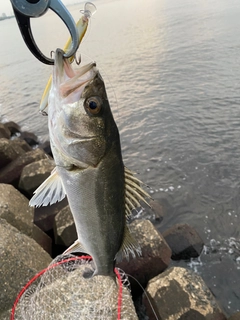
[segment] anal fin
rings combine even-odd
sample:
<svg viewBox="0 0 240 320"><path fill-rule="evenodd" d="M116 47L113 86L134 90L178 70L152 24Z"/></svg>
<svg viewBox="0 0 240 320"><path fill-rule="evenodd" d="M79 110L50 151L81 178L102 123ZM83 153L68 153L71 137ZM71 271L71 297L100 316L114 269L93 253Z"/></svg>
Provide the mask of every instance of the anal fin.
<svg viewBox="0 0 240 320"><path fill-rule="evenodd" d="M70 247L63 252L63 254L70 254L76 252L80 252L88 254L87 253L86 251L81 244L78 239L77 239Z"/></svg>

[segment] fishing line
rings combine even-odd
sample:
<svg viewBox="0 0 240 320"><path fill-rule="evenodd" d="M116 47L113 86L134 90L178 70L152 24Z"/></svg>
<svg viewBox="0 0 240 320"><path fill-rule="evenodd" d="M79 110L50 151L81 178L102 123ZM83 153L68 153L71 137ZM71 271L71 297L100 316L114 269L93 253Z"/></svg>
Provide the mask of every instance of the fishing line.
<svg viewBox="0 0 240 320"><path fill-rule="evenodd" d="M158 319L157 315L151 302L146 291L141 284L136 278L131 275L126 273L126 275L136 281L136 282L140 287L143 291L147 299L151 309L156 319L157 320L161 320L159 319Z"/></svg>

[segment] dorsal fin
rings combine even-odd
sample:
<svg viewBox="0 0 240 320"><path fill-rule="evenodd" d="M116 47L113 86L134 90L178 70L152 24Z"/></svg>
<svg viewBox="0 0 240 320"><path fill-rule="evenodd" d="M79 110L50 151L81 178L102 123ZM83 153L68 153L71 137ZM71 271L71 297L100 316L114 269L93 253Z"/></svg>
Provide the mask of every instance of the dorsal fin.
<svg viewBox="0 0 240 320"><path fill-rule="evenodd" d="M150 195L145 191L143 190L141 186L142 182L133 175L135 174L128 169L129 168L124 167L125 181L125 210L127 219L131 214L131 211L136 208L141 207L141 205L139 201L143 201L146 204L151 208L150 204L144 199L147 198L152 199Z"/></svg>
<svg viewBox="0 0 240 320"><path fill-rule="evenodd" d="M30 206L34 206L37 207L50 205L59 201L63 200L66 194L64 187L62 183L61 179L56 170L56 168L54 168L49 177L34 191L34 195L31 199L29 203Z"/></svg>

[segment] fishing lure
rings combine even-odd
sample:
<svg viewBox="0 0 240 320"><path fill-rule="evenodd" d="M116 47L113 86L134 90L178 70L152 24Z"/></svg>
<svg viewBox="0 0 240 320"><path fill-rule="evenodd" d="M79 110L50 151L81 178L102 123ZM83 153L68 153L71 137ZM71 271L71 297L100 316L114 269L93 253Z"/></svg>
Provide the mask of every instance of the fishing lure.
<svg viewBox="0 0 240 320"><path fill-rule="evenodd" d="M94 4L90 2L86 2L88 3L85 3L84 10L79 11L84 15L77 21L76 26L78 34L78 46L79 46L87 30L89 20L94 13L96 12L96 8ZM42 96L39 109L41 114L46 115L46 112L43 111L47 108L48 102L48 98L51 87L52 81L52 75L51 75L48 81ZM65 45L63 49L64 52L68 52L72 44L71 37L69 37L69 38ZM74 54L68 58L70 63L74 60L75 54Z"/></svg>

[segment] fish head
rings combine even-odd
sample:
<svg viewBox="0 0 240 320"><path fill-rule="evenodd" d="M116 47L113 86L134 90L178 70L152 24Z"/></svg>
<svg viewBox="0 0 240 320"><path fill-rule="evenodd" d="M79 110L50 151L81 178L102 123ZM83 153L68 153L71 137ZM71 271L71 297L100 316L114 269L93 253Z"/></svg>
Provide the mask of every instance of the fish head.
<svg viewBox="0 0 240 320"><path fill-rule="evenodd" d="M66 162L81 168L92 166L96 167L114 142L118 134L118 130L112 115L103 80L94 62L79 68L76 72L73 70L68 60L64 58L62 52L56 52L52 87L49 98L49 133L55 161L60 163L62 158Z"/></svg>

